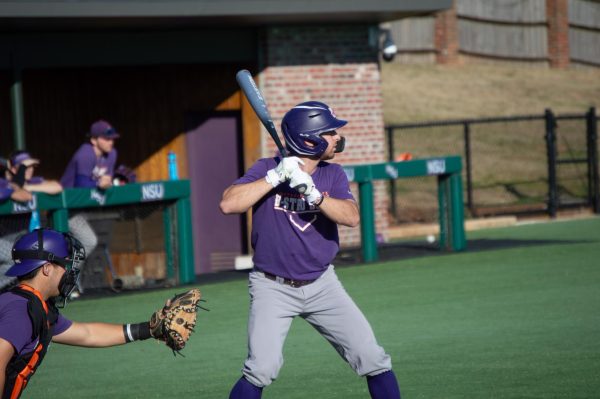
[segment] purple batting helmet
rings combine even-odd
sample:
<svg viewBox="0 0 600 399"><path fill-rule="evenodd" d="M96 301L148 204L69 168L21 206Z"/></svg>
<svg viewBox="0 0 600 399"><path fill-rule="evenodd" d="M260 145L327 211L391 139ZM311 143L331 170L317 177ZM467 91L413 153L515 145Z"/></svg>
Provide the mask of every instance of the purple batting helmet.
<svg viewBox="0 0 600 399"><path fill-rule="evenodd" d="M327 104L316 101L309 101L297 105L284 115L281 125L287 148L293 154L300 155L320 157L327 148L327 141L320 136L323 133L335 130L342 127L347 124L347 121L338 119L332 110ZM305 144L310 142L312 146Z"/></svg>

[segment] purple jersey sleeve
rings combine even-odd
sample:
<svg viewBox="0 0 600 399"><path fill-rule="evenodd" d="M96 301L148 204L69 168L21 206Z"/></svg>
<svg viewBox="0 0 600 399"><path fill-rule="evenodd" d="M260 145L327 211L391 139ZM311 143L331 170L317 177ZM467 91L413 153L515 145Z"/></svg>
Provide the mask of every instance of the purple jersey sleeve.
<svg viewBox="0 0 600 399"><path fill-rule="evenodd" d="M55 336L60 334L64 332L72 326L73 322L59 314L58 317L57 321L54 327L53 335Z"/></svg>
<svg viewBox="0 0 600 399"><path fill-rule="evenodd" d="M60 181L64 188L81 187L95 187L100 176L107 175L111 176L113 175L117 157L117 152L114 148L109 154L97 157L91 144L85 142L77 151L67 166Z"/></svg>
<svg viewBox="0 0 600 399"><path fill-rule="evenodd" d="M34 349L37 344L37 340L32 340L32 325L28 313L26 299L17 295L10 293L0 294L0 337L12 344L17 353L26 353ZM73 323L59 314L56 324L55 323L53 334L57 335L67 330Z"/></svg>
<svg viewBox="0 0 600 399"><path fill-rule="evenodd" d="M274 168L278 164L279 160L278 158L263 158L258 160L255 164L251 166L245 174L233 183L234 185L239 184L245 184L253 182L265 177L268 170Z"/></svg>
<svg viewBox="0 0 600 399"><path fill-rule="evenodd" d="M334 170L332 182L332 187L330 192L328 193L330 197L338 199L346 199L355 200L355 199L350 189L349 182L347 177L341 166L337 164L329 164L328 167L330 167Z"/></svg>
<svg viewBox="0 0 600 399"><path fill-rule="evenodd" d="M44 178L40 176L34 176L26 182L28 185L32 185L41 184L44 182Z"/></svg>
<svg viewBox="0 0 600 399"><path fill-rule="evenodd" d="M32 346L32 326L31 321L28 315L27 306L27 301L13 294L7 293L0 296L0 337L13 345L16 353L20 353L25 349L30 349Z"/></svg>
<svg viewBox="0 0 600 399"><path fill-rule="evenodd" d="M14 191L12 187L10 185L8 181L0 178L0 201L4 201L10 198L10 197Z"/></svg>

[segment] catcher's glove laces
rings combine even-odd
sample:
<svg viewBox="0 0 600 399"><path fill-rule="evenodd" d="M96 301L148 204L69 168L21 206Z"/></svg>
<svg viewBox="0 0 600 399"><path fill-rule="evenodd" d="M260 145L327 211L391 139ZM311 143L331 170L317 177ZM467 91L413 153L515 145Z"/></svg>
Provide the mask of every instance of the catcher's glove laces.
<svg viewBox="0 0 600 399"><path fill-rule="evenodd" d="M174 295L163 307L152 314L149 324L150 333L155 339L163 341L173 351L174 357L178 354L183 356L180 351L184 348L191 334L195 329L198 308L209 311L198 303L206 301L201 299L201 293L199 289L195 288L183 293Z"/></svg>

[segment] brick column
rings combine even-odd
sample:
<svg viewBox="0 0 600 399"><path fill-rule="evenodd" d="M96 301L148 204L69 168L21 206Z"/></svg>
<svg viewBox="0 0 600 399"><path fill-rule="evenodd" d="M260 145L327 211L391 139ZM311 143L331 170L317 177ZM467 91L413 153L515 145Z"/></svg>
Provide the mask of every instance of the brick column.
<svg viewBox="0 0 600 399"><path fill-rule="evenodd" d="M335 157L334 161L341 164L385 162L386 146L383 118L380 72L378 66L377 51L369 45L369 25L350 25L345 26L296 26L267 28L264 36L261 40L262 52L260 79L259 84L268 103L275 124L278 129L284 113L298 103L310 100L322 101L331 106L339 118L348 120L348 125L339 131L348 139L345 151ZM387 235L388 219L388 200L384 182L375 182L376 230L383 235ZM340 228L340 239L342 246L354 246L360 242L360 229ZM276 148L264 131L262 155L268 157L276 153ZM358 201L357 189L353 187L355 197Z"/></svg>
<svg viewBox="0 0 600 399"><path fill-rule="evenodd" d="M436 52L436 62L440 64L454 64L458 63L458 56L459 48L457 19L455 5L453 0L453 6L448 10L436 13L434 41Z"/></svg>
<svg viewBox="0 0 600 399"><path fill-rule="evenodd" d="M564 69L568 67L570 62L569 41L569 29L568 6L568 0L546 0L546 15L548 27L548 54L551 67L556 68Z"/></svg>

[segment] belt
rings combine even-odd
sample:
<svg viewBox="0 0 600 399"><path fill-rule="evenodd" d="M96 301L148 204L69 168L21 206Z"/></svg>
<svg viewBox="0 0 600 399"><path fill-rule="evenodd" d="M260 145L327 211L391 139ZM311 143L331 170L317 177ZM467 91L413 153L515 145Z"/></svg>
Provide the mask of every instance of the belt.
<svg viewBox="0 0 600 399"><path fill-rule="evenodd" d="M271 274L272 273L263 272L266 278L296 288L311 284L312 283L317 280L295 280L281 277Z"/></svg>

